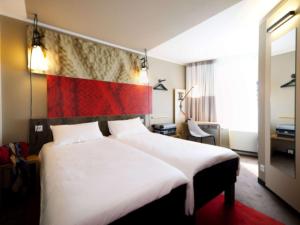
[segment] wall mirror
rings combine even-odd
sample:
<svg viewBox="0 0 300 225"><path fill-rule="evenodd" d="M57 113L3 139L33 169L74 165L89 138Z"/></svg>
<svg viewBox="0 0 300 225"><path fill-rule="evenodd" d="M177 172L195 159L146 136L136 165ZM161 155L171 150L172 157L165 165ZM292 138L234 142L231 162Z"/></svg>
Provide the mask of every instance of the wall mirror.
<svg viewBox="0 0 300 225"><path fill-rule="evenodd" d="M270 117L271 123L270 127L271 141L271 164L282 172L292 177L296 177L295 170L295 157L296 153L295 142L295 134L296 130L295 123L295 115L296 95L295 91L296 79L296 29L293 29L272 42L271 47L271 74L270 87L271 91L270 96Z"/></svg>

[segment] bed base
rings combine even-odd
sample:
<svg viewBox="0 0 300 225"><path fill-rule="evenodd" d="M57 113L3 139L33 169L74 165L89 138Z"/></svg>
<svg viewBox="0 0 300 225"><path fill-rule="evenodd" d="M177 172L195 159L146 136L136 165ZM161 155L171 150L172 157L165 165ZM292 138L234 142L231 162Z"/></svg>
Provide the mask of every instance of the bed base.
<svg viewBox="0 0 300 225"><path fill-rule="evenodd" d="M167 195L127 215L112 223L111 225L135 225L146 224L144 225L162 224L191 225L196 223L196 219L194 215L189 217L184 214L184 205L186 194L185 185L173 190L169 195ZM239 163L239 159L235 158L215 165L199 172L194 177L195 207L195 211L199 209L211 200L223 192L224 192L225 198L224 204L229 205L234 204L235 196L235 189L236 175ZM177 204L181 201L183 205Z"/></svg>
<svg viewBox="0 0 300 225"><path fill-rule="evenodd" d="M197 173L194 177L195 206L196 210L200 208L215 197L224 192L225 196L225 204L230 205L234 203L235 197L235 187L236 177L238 169L239 163L239 159L235 158L215 165L209 168L203 170Z"/></svg>

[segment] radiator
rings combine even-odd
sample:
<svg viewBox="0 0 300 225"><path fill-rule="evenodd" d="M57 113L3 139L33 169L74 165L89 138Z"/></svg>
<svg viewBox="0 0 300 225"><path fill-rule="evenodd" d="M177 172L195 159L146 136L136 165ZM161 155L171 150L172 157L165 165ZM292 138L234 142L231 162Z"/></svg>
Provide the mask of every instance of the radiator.
<svg viewBox="0 0 300 225"><path fill-rule="evenodd" d="M258 150L258 137L257 132L253 132L237 131L232 130L230 131L229 132L229 144L231 149L240 150L240 151L257 152Z"/></svg>

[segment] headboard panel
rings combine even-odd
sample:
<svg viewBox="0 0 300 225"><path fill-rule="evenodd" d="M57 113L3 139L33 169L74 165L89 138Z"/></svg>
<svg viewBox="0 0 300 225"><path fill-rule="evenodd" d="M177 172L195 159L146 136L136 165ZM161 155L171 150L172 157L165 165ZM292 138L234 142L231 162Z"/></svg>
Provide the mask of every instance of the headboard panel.
<svg viewBox="0 0 300 225"><path fill-rule="evenodd" d="M111 120L116 120L129 119L139 117L145 121L145 115L121 115L117 116L109 116L87 117L76 117L68 118L34 119L30 119L29 137L30 151L33 154L37 154L45 143L53 141L52 130L51 132L50 125L73 124L91 122L98 121L100 129L104 136L110 135L107 122Z"/></svg>

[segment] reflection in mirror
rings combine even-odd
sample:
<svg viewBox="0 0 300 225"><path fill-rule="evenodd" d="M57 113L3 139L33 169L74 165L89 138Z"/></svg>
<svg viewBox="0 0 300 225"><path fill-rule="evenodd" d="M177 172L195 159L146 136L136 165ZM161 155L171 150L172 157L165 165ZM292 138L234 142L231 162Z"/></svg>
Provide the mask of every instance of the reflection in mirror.
<svg viewBox="0 0 300 225"><path fill-rule="evenodd" d="M271 94L270 98L271 108L271 152L271 164L287 175L295 177L295 131L295 98L296 72L295 74L296 60L296 29L294 29L272 42L271 51Z"/></svg>

